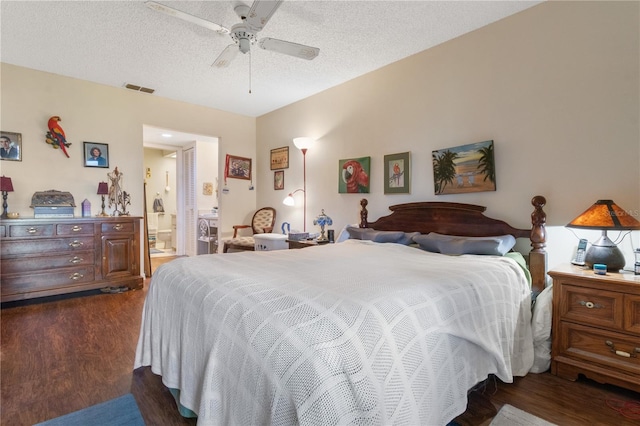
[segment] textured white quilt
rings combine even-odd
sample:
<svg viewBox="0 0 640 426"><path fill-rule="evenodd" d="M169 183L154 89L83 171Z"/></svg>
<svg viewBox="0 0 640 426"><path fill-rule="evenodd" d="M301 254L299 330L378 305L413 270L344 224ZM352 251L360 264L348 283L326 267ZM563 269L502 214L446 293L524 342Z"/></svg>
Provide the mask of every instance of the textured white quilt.
<svg viewBox="0 0 640 426"><path fill-rule="evenodd" d="M531 331L530 290L521 268L511 259L489 256L444 256L401 245L349 240L343 243L298 250L251 252L181 258L161 266L153 275L145 305L134 367L150 366L153 372L162 376L164 385L180 390L180 403L198 414L198 425L310 424L315 425L372 424L444 425L466 409L467 390L493 372L505 382L526 374L534 361Z"/></svg>

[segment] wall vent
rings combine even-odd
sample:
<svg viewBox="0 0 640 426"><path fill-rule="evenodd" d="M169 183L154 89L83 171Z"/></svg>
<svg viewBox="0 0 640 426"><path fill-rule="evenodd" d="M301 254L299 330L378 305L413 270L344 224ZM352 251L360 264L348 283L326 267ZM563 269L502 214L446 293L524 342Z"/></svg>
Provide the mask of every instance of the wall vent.
<svg viewBox="0 0 640 426"><path fill-rule="evenodd" d="M152 94L156 90L148 88L135 85L131 84L125 84L125 88L136 91Z"/></svg>

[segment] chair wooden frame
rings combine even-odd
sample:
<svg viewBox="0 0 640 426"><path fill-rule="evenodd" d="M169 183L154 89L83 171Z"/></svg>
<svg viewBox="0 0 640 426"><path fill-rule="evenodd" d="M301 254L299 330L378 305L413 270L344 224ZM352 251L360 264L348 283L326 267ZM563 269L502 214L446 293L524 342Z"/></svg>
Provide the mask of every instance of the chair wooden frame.
<svg viewBox="0 0 640 426"><path fill-rule="evenodd" d="M234 225L233 227L234 231L232 239L224 242L223 249L223 253L227 253L229 249L248 251L253 251L255 250L253 242L253 238L250 239L248 244L246 237L240 242L238 236L238 231L242 229L252 228L253 234L272 233L276 218L276 212L274 208L270 207L263 207L255 212L251 221L251 225ZM272 215L272 219L270 225L259 229L256 224L256 219L263 211L271 211Z"/></svg>

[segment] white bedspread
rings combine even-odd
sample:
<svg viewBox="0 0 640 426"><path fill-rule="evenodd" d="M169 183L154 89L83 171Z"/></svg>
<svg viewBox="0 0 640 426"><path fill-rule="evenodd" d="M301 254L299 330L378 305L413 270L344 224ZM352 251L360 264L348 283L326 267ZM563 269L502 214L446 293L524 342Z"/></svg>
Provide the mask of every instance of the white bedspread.
<svg viewBox="0 0 640 426"><path fill-rule="evenodd" d="M180 403L198 414L198 425L383 424L443 425L465 411L467 390L493 372L505 382L526 374L534 361L531 331L530 289L521 268L512 259L489 256L446 256L400 245L351 240L342 243L305 249L209 255L178 259L157 268L148 291L134 367L150 366L153 372L162 376L165 386L180 389Z"/></svg>

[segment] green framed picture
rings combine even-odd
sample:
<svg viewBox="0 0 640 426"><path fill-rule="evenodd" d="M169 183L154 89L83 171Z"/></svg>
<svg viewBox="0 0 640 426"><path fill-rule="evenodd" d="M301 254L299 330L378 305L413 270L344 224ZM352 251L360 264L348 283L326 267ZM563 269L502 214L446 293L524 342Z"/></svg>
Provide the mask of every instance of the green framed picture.
<svg viewBox="0 0 640 426"><path fill-rule="evenodd" d="M384 157L384 194L406 194L410 193L410 179L411 175L410 168L410 152L401 153L386 155Z"/></svg>
<svg viewBox="0 0 640 426"><path fill-rule="evenodd" d="M370 193L370 157L362 157L360 158L356 158L339 160L339 193Z"/></svg>

